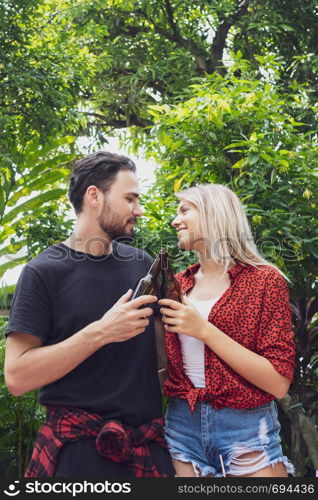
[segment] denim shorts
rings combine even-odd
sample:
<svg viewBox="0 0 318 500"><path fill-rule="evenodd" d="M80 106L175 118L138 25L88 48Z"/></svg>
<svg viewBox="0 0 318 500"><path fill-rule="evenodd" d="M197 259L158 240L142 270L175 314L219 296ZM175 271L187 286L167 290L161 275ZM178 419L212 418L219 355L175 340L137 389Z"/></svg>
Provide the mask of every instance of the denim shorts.
<svg viewBox="0 0 318 500"><path fill-rule="evenodd" d="M281 462L285 465L287 473L293 474L294 468L282 451L280 439L280 425L275 401L250 409L238 409L228 408L216 409L208 402L198 402L192 415L187 401L173 396L169 401L166 417L165 432L170 453L173 459L191 463L197 476L203 477L209 475L217 477L228 475L238 476L255 472L268 466ZM257 457L249 457L240 458L240 456L253 451L260 451Z"/></svg>

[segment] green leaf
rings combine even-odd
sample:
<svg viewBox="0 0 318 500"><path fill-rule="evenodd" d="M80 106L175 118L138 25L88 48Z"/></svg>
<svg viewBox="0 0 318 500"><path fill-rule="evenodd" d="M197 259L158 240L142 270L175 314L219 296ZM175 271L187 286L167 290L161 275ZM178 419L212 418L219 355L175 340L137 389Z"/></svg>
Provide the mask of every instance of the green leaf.
<svg viewBox="0 0 318 500"><path fill-rule="evenodd" d="M284 24L281 24L281 28L286 31L295 31L295 30L292 26Z"/></svg>
<svg viewBox="0 0 318 500"><path fill-rule="evenodd" d="M251 165L253 165L258 162L259 158L259 154L255 153L249 153L247 159L247 163Z"/></svg>
<svg viewBox="0 0 318 500"><path fill-rule="evenodd" d="M285 160L281 159L279 160L279 164L280 164L287 168L289 167L289 162Z"/></svg>
<svg viewBox="0 0 318 500"><path fill-rule="evenodd" d="M0 257L1 257L8 254L13 254L20 250L22 248L27 244L27 239L22 239L22 240L11 243L10 244L5 246L5 247L0 248Z"/></svg>
<svg viewBox="0 0 318 500"><path fill-rule="evenodd" d="M32 182L24 181L22 189L18 190L11 196L7 205L11 206L15 205L18 200L22 197L27 196L34 191L38 191L47 190L53 185L58 182L61 183L69 174L69 169L56 169L42 172L42 175Z"/></svg>
<svg viewBox="0 0 318 500"><path fill-rule="evenodd" d="M163 145L169 148L173 141L171 136L164 130L161 127L158 131L157 136L159 142Z"/></svg>
<svg viewBox="0 0 318 500"><path fill-rule="evenodd" d="M8 261L8 262L5 263L0 265L0 277L2 277L5 272L10 269L12 269L17 266L26 262L26 257L19 257Z"/></svg>
<svg viewBox="0 0 318 500"><path fill-rule="evenodd" d="M12 221L22 212L28 210L34 209L42 206L45 202L50 201L57 200L65 194L65 190L61 189L54 189L48 192L40 194L25 202L21 204L9 212L3 217L2 222L3 224L7 224Z"/></svg>
<svg viewBox="0 0 318 500"><path fill-rule="evenodd" d="M186 174L183 174L181 178L176 180L175 181L173 187L174 192L175 192L179 191L183 181L188 175L188 172L184 173Z"/></svg>
<svg viewBox="0 0 318 500"><path fill-rule="evenodd" d="M232 168L243 168L246 163L246 158L243 158L241 159L232 165Z"/></svg>
<svg viewBox="0 0 318 500"><path fill-rule="evenodd" d="M277 178L277 172L273 169L271 173L270 184L272 185L276 182Z"/></svg>
<svg viewBox="0 0 318 500"><path fill-rule="evenodd" d="M5 200L3 191L0 185L0 214L2 214L5 206Z"/></svg>
<svg viewBox="0 0 318 500"><path fill-rule="evenodd" d="M273 164L271 163L275 163L274 162L273 158L269 155L267 153L261 152L260 155L260 157L267 161L267 162Z"/></svg>

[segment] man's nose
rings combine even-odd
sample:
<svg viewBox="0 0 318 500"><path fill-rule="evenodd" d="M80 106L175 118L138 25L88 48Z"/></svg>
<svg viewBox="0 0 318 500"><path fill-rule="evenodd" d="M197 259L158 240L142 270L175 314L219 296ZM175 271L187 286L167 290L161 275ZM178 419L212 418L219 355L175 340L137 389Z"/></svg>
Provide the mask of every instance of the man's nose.
<svg viewBox="0 0 318 500"><path fill-rule="evenodd" d="M144 214L144 210L143 209L138 202L137 205L134 207L133 212L136 217L139 217L143 215Z"/></svg>

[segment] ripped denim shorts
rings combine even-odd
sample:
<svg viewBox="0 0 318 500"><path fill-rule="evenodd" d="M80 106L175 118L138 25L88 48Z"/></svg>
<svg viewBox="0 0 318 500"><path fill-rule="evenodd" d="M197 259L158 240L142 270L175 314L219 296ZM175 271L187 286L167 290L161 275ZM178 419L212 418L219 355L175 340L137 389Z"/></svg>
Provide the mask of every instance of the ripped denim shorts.
<svg viewBox="0 0 318 500"><path fill-rule="evenodd" d="M238 409L228 408L216 409L208 402L198 402L192 415L187 401L176 397L170 398L166 416L165 433L170 453L173 459L191 463L197 476L203 477L209 475L217 477L228 475L238 476L255 472L268 466L281 462L285 465L287 473L293 474L294 470L293 466L283 454L280 439L280 425L275 401L250 409ZM238 458L242 455L253 451L260 451L259 455L249 458Z"/></svg>

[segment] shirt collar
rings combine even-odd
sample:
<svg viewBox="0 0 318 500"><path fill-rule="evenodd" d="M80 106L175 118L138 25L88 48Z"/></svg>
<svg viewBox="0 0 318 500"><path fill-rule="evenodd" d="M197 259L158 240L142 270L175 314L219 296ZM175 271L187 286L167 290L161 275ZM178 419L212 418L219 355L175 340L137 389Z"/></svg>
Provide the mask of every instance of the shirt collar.
<svg viewBox="0 0 318 500"><path fill-rule="evenodd" d="M233 268L228 271L231 280L234 280L242 271L242 270L247 268L248 266L245 265L239 262L236 262ZM184 273L184 277L192 279L194 279L194 276L200 267L201 266L199 262L197 262L186 269Z"/></svg>

